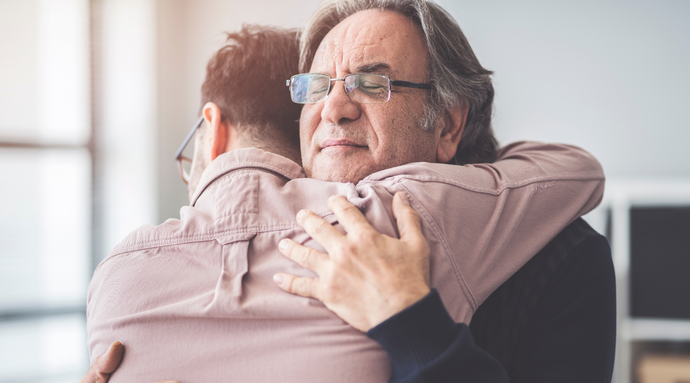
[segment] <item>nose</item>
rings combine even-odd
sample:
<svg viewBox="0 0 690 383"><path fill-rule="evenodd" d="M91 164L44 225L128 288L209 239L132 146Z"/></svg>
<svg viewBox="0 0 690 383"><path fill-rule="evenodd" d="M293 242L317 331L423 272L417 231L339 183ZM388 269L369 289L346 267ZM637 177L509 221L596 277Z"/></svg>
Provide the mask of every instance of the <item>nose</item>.
<svg viewBox="0 0 690 383"><path fill-rule="evenodd" d="M360 105L352 101L346 94L343 81L334 81L332 84L332 89L327 99L323 101L324 103L321 113L322 120L331 123L340 123L344 120L356 120L360 117L361 111Z"/></svg>

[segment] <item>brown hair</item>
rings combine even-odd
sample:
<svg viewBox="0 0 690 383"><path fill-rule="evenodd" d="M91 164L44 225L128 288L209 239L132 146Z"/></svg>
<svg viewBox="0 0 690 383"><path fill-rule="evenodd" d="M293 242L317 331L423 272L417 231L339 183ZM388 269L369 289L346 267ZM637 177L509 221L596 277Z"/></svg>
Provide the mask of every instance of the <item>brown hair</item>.
<svg viewBox="0 0 690 383"><path fill-rule="evenodd" d="M482 67L456 21L442 8L434 2L423 0L330 0L321 4L309 19L303 32L300 44L300 72L308 72L319 45L327 33L341 21L357 12L369 9L382 9L394 11L407 17L420 27L429 53L428 82L434 85L434 89L429 93L426 104L426 119L421 124L424 130L433 129L436 120L445 110L466 104L469 110L463 135L452 163L459 164L493 162L496 158L498 145L491 127L491 117L494 92L490 76L492 72Z"/></svg>
<svg viewBox="0 0 690 383"><path fill-rule="evenodd" d="M298 72L299 46L299 36L297 31L272 27L252 25L244 25L238 32L228 33L225 45L216 52L207 65L207 73L201 89L201 106L211 101L218 106L222 114L249 140L263 144L257 146L293 145L299 154L299 118L302 106L292 102L285 81Z"/></svg>

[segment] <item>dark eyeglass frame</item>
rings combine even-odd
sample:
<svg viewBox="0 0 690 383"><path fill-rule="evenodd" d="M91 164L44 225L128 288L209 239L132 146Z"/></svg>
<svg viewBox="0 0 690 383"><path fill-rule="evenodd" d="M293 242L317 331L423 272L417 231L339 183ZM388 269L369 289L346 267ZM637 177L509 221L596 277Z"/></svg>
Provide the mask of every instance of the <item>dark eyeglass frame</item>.
<svg viewBox="0 0 690 383"><path fill-rule="evenodd" d="M325 101L333 88L331 84L335 81L341 81L345 82L347 78L352 76L371 75L387 78L388 84L388 95L384 101L374 103L384 103L389 101L392 93L391 86L395 86L418 89L434 89L433 85L426 83L418 83L406 81L395 80L391 80L387 75L371 73L359 73L349 74L340 79L336 78L334 79L325 74L313 73L305 73L291 76L291 78L285 81L289 89L292 101L299 104L310 104ZM296 78L305 77L308 76L323 76L329 78L328 87L322 99L315 101L308 102L306 101L302 102L296 101L293 95L293 85ZM345 85L345 91L347 96L350 97L347 87ZM357 101L350 99L355 102Z"/></svg>
<svg viewBox="0 0 690 383"><path fill-rule="evenodd" d="M203 124L204 119L202 116L188 134L180 147L176 152L175 157L180 175L183 181L187 184L189 183L189 176L184 172L183 164L185 161L191 163L193 160L187 157L182 154L184 150L189 143L199 127Z"/></svg>

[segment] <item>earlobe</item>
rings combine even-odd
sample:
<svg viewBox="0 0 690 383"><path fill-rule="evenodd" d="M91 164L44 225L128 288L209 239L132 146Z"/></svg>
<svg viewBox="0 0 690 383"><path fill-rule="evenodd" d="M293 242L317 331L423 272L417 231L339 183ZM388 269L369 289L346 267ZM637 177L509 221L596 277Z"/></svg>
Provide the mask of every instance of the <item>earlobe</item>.
<svg viewBox="0 0 690 383"><path fill-rule="evenodd" d="M218 106L212 102L207 102L203 108L203 115L208 127L208 135L210 150L210 160L213 161L220 155L226 152L228 137L228 132L227 125Z"/></svg>
<svg viewBox="0 0 690 383"><path fill-rule="evenodd" d="M437 150L437 163L447 163L451 161L455 155L464 130L468 111L468 104L464 103L451 109L446 110L443 119Z"/></svg>

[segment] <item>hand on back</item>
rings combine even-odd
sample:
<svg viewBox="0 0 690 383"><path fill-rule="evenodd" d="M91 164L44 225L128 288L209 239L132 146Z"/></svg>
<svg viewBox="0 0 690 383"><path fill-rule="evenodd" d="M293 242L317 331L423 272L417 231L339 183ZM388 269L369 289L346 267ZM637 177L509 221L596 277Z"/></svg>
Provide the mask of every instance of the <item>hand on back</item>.
<svg viewBox="0 0 690 383"><path fill-rule="evenodd" d="M303 210L298 213L297 220L310 236L324 247L326 254L299 244L289 239L281 240L279 250L290 259L318 274L318 278L299 277L281 273L274 275L275 282L287 292L320 300L331 310L355 328L365 332L416 302L429 293L429 247L421 231L421 220L419 214L410 206L404 192L397 192L393 200L393 211L400 235L400 239L381 234L372 227L361 212L342 196L332 196L328 202L329 207L335 214L347 233L344 235L326 221L309 211Z"/></svg>

